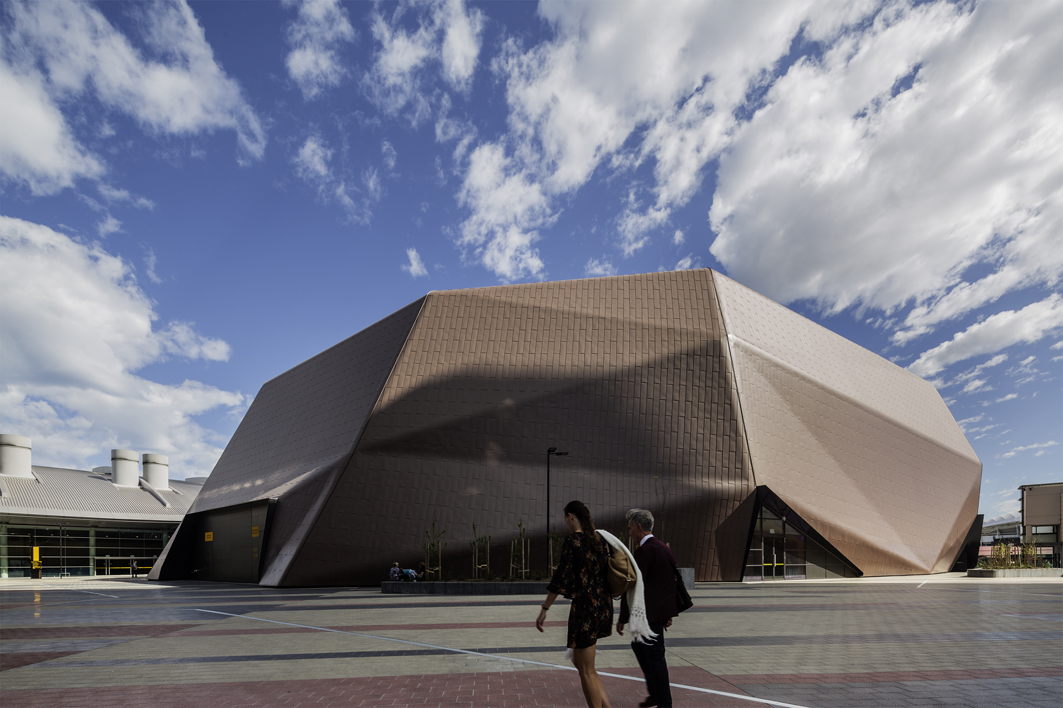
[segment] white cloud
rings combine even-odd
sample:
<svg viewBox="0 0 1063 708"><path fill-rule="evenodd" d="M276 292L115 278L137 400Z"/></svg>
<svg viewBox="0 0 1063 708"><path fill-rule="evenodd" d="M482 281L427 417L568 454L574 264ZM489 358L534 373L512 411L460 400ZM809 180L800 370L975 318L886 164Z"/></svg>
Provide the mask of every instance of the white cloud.
<svg viewBox="0 0 1063 708"><path fill-rule="evenodd" d="M409 248L405 250L409 260L408 264L401 265L402 270L408 273L415 278L429 275L420 256L415 248Z"/></svg>
<svg viewBox="0 0 1063 708"><path fill-rule="evenodd" d="M379 46L372 69L363 78L370 97L386 112L395 113L405 110L409 119L416 125L431 113L427 95L431 92L425 88L427 66L438 64L447 83L454 90L467 92L478 60L484 19L482 11L466 7L464 0L429 0L425 2L401 3L388 18L378 10L372 14L371 31Z"/></svg>
<svg viewBox="0 0 1063 708"><path fill-rule="evenodd" d="M952 364L972 357L996 352L1019 342L1032 343L1063 326L1063 297L1053 294L1047 298L1017 311L1010 310L995 314L957 334L950 340L921 354L919 358L907 368L922 377L932 376Z"/></svg>
<svg viewBox="0 0 1063 708"><path fill-rule="evenodd" d="M589 277L599 277L616 275L617 269L613 264L603 257L602 259L590 258L584 268L584 274Z"/></svg>
<svg viewBox="0 0 1063 708"><path fill-rule="evenodd" d="M162 282L161 278L157 275L156 269L157 263L157 258L153 249L148 249L144 259L146 273L148 277L153 283L158 284Z"/></svg>
<svg viewBox="0 0 1063 708"><path fill-rule="evenodd" d="M0 94L4 97L0 104L0 171L6 180L24 183L35 195L52 194L73 185L76 179L84 177L93 178L103 174L104 168L102 162L79 145L66 123L61 112L44 89L40 75L31 69L24 74L17 73L0 58Z"/></svg>
<svg viewBox="0 0 1063 708"><path fill-rule="evenodd" d="M344 43L354 42L356 36L346 11L337 0L284 0L285 7L298 6L298 16L289 29L288 40L291 50L286 59L286 65L290 76L300 88L305 100L312 100L328 89L338 86L347 74L339 55L339 51Z"/></svg>
<svg viewBox="0 0 1063 708"><path fill-rule="evenodd" d="M1018 394L1014 393L1010 393L1000 398L996 399L995 403L1000 403L1018 398Z"/></svg>
<svg viewBox="0 0 1063 708"><path fill-rule="evenodd" d="M870 25L856 24L827 37L828 49L820 60L798 60L766 93L764 106L737 132L721 161L710 221L719 234L711 250L734 278L782 303L807 298L833 313L854 305L890 311L916 302L893 340L902 344L1020 287L1056 284L1063 275L1063 251L1057 244L1063 226L1063 70L1059 61L1063 40L1057 6L1050 3L955 3L886 5ZM966 272L973 265L988 266L988 273L968 282Z"/></svg>
<svg viewBox="0 0 1063 708"><path fill-rule="evenodd" d="M96 243L81 243L41 225L0 216L0 246L5 277L0 278L0 356L5 364L0 371L0 418L4 429L33 438L35 459L42 464L84 466L88 458L118 446L170 455L175 476L209 473L225 441L196 422L195 416L219 408L242 411L246 404L244 396L189 380L177 385L160 384L136 375L137 370L171 356L226 362L230 354L228 343L198 334L191 323L173 322L157 329L154 305L139 287L128 264Z"/></svg>
<svg viewBox="0 0 1063 708"><path fill-rule="evenodd" d="M236 82L218 65L195 16L183 0L136 6L145 52L140 51L96 9L79 0L65 2L9 3L3 50L4 60L0 78L4 81L3 136L5 175L22 181L36 193L51 193L70 185L77 177L96 177L104 173L102 163L79 146L59 108L70 104L72 110L91 93L105 108L127 114L149 132L186 135L226 128L236 131L241 160L262 158L266 143L265 130Z"/></svg>
<svg viewBox="0 0 1063 708"><path fill-rule="evenodd" d="M332 155L332 150L326 146L322 139L316 136L309 136L293 159L297 174L303 179L309 182L316 182L329 179L331 175L331 170L328 164Z"/></svg>
<svg viewBox="0 0 1063 708"><path fill-rule="evenodd" d="M372 217L372 205L382 197L383 189L377 171L371 167L364 169L361 178L361 187L352 184L350 180L336 174L331 165L334 151L323 138L317 135L310 135L292 158L297 176L316 189L320 201L324 203L336 202L345 210L349 222L364 225L369 223Z"/></svg>
<svg viewBox="0 0 1063 708"><path fill-rule="evenodd" d="M120 232L122 229L122 222L109 214L97 224L97 230L100 237L103 238L113 233Z"/></svg>
<svg viewBox="0 0 1063 708"><path fill-rule="evenodd" d="M693 254L689 254L680 260L675 266L673 270L687 270L701 267L701 263L700 258L693 255Z"/></svg>
<svg viewBox="0 0 1063 708"><path fill-rule="evenodd" d="M543 264L532 244L539 239L537 229L552 223L557 218L548 210L548 201L539 184L529 181L526 174L515 168L500 144L488 143L476 148L469 157L469 167L458 198L460 203L470 209L473 215L464 222L458 244L464 247L471 247L479 260L502 279L509 280L538 275L543 271Z"/></svg>
<svg viewBox="0 0 1063 708"><path fill-rule="evenodd" d="M147 198L132 195L128 190L112 187L103 183L98 183L96 186L101 195L110 203L127 203L137 208L152 210L155 208L155 203Z"/></svg>
<svg viewBox="0 0 1063 708"><path fill-rule="evenodd" d="M673 237L673 245L679 246L683 244L685 240L685 236L683 231L677 229Z"/></svg>
<svg viewBox="0 0 1063 708"><path fill-rule="evenodd" d="M1059 445L1058 441L1049 441L1045 443L1039 443L1023 446L1014 447L1009 451L1003 454L999 457L1006 458L1010 458L1021 452L1032 450L1036 450L1040 451L1035 455L1039 456L1045 452L1044 448L1047 448Z"/></svg>
<svg viewBox="0 0 1063 708"><path fill-rule="evenodd" d="M383 140L381 146L382 155L385 166L389 172L393 172L395 170L397 163L397 152L391 143L387 140Z"/></svg>

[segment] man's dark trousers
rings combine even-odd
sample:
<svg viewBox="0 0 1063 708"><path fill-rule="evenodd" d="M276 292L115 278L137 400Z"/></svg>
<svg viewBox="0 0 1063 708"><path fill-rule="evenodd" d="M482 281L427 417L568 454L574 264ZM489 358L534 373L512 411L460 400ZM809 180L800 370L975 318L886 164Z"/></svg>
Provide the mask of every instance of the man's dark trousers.
<svg viewBox="0 0 1063 708"><path fill-rule="evenodd" d="M671 708L672 702L668 670L665 658L665 621L649 623L651 631L659 636L650 643L632 642L632 648L643 672L650 695L660 708Z"/></svg>

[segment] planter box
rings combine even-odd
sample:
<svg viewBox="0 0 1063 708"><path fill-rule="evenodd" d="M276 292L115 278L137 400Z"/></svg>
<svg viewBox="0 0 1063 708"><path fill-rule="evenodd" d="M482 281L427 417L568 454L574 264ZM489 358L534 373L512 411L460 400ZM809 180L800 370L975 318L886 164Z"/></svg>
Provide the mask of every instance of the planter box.
<svg viewBox="0 0 1063 708"><path fill-rule="evenodd" d="M509 582L457 581L438 581L420 582L384 581L381 585L381 592L385 594L423 594L446 595L540 595L546 597L548 582L518 581Z"/></svg>
<svg viewBox="0 0 1063 708"><path fill-rule="evenodd" d="M1057 568L1013 569L987 569L975 568L967 570L967 576L975 578L1013 578L1036 577L1059 577L1063 576L1063 569Z"/></svg>

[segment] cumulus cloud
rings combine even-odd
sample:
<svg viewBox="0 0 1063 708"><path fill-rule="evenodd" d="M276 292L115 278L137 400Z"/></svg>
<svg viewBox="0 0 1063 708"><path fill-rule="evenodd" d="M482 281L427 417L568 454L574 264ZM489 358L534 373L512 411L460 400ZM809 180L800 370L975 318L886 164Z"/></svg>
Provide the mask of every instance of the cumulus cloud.
<svg viewBox="0 0 1063 708"><path fill-rule="evenodd" d="M0 93L4 98L0 103L0 172L6 179L24 184L36 195L51 194L72 186L77 179L99 177L105 169L101 160L82 147L74 137L61 112L43 86L43 79L38 72L28 67L22 67L23 73L17 72L0 57Z"/></svg>
<svg viewBox="0 0 1063 708"><path fill-rule="evenodd" d="M776 3L767 14L762 6L738 3L559 3L541 3L539 12L553 30L553 38L528 50L512 38L492 66L506 82L510 129L506 140L481 144L505 147L512 174L544 196L543 212L554 213L553 200L566 198L585 184L603 162L622 173L652 162L654 179L648 194L636 181L616 221L619 248L626 257L644 247L653 231L666 225L674 209L687 203L700 188L705 166L724 150L735 127L735 116L749 92L788 51L797 32L809 22L810 2ZM499 247L519 249L533 235L515 227L502 233ZM830 17L844 10L821 3L818 23L828 29L838 23ZM484 218L468 203L471 212L466 228ZM519 223L519 203L504 221ZM466 171L466 182L477 179L471 160Z"/></svg>
<svg viewBox="0 0 1063 708"><path fill-rule="evenodd" d="M402 270L408 273L415 278L429 275L428 272L419 254L415 248L407 248L406 252L408 259L408 263L401 266Z"/></svg>
<svg viewBox="0 0 1063 708"><path fill-rule="evenodd" d="M241 412L248 401L238 392L225 391L191 380L177 385L157 383L137 375L139 369L169 357L225 361L231 356L227 342L199 334L191 322L171 322L159 328L153 304L139 286L128 263L94 243L82 243L35 223L0 216L0 247L4 274L0 281L0 356L5 364L0 371L0 416L4 429L34 438L35 458L43 464L84 466L88 457L102 455L113 446L169 454L175 475L207 474L220 454L224 439L195 422L198 415L220 408Z"/></svg>
<svg viewBox="0 0 1063 708"><path fill-rule="evenodd" d="M599 259L595 258L591 258L585 266L584 271L585 275L589 277L599 277L616 275L617 271L616 267L605 258Z"/></svg>
<svg viewBox="0 0 1063 708"><path fill-rule="evenodd" d="M372 15L371 32L379 46L372 69L363 78L370 97L385 111L392 114L403 111L415 125L430 115L431 111L425 88L429 67L438 66L444 79L453 90L464 92L468 90L478 60L484 19L482 11L466 6L464 0L428 0L398 4L389 16L377 10Z"/></svg>
<svg viewBox="0 0 1063 708"><path fill-rule="evenodd" d="M685 236L683 231L677 229L674 234L673 239L673 245L679 246L683 244L685 240Z"/></svg>
<svg viewBox="0 0 1063 708"><path fill-rule="evenodd" d="M363 171L360 188L348 178L337 175L331 164L334 151L320 135L309 135L292 159L297 176L316 189L320 201L324 203L334 202L339 204L347 214L348 221L363 225L368 224L372 217L372 207L382 196L383 188L376 170L369 166Z"/></svg>
<svg viewBox="0 0 1063 708"><path fill-rule="evenodd" d="M236 132L242 161L262 158L266 143L265 130L236 82L217 64L202 28L184 0L137 6L145 51L137 48L98 11L83 1L62 2L10 2L6 7L10 21L5 25L0 80L5 100L0 103L0 145L4 177L26 185L35 194L50 194L70 186L79 178L98 178L106 171L102 160L81 146L63 112L68 106L73 112L88 95L94 97L104 108L128 115L150 133L187 135L227 128Z"/></svg>
<svg viewBox="0 0 1063 708"><path fill-rule="evenodd" d="M701 259L693 254L689 254L678 262L677 262L673 270L687 270L701 267Z"/></svg>
<svg viewBox="0 0 1063 708"><path fill-rule="evenodd" d="M1017 311L1009 310L995 314L955 335L950 340L922 353L918 359L908 367L910 371L924 377L933 376L951 364L977 356L996 352L1018 343L1032 343L1063 327L1063 296L1053 294L1047 298Z"/></svg>
<svg viewBox="0 0 1063 708"><path fill-rule="evenodd" d="M356 36L346 11L337 0L284 0L285 7L298 7L298 16L288 30L288 42L291 49L285 60L289 75L301 90L305 100L312 100L328 89L338 86L347 74L339 55L340 50L345 43L353 42Z"/></svg>
<svg viewBox="0 0 1063 708"><path fill-rule="evenodd" d="M120 232L123 223L108 213L97 225L97 231L100 237L103 238L113 233Z"/></svg>
<svg viewBox="0 0 1063 708"><path fill-rule="evenodd" d="M711 250L731 275L782 303L807 298L833 313L854 305L891 311L915 302L893 339L901 345L1021 287L1056 284L1063 273L1063 250L1057 245L1063 227L1063 79L1063 35L1056 6L1050 3L950 3L888 4L867 24L846 25L828 40L822 57L797 60L766 92L762 107L741 127L719 162L718 186L709 217L719 234Z"/></svg>
<svg viewBox="0 0 1063 708"><path fill-rule="evenodd" d="M487 143L476 148L469 158L469 168L458 196L459 202L470 209L472 216L464 222L458 242L463 247L472 249L477 259L503 279L510 280L542 274L543 265L537 250L531 246L538 240L538 229L553 223L557 217L549 211L548 200L540 184L530 180L505 154L504 148L496 143Z"/></svg>
<svg viewBox="0 0 1063 708"><path fill-rule="evenodd" d="M96 188L104 198L110 203L127 203L137 208L151 210L155 209L155 203L149 199L131 194L128 190L113 187L103 183L99 183Z"/></svg>
<svg viewBox="0 0 1063 708"><path fill-rule="evenodd" d="M1049 448L1060 444L1056 441L1049 441L1047 442L1015 447L999 456L1006 459L1013 457L1019 453L1030 450L1037 450L1036 456L1040 456L1046 452L1045 448Z"/></svg>

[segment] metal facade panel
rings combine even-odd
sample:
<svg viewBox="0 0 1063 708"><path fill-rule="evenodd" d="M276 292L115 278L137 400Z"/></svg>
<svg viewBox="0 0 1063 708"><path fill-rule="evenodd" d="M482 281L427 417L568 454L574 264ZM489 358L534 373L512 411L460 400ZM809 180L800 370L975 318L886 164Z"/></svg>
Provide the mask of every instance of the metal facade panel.
<svg viewBox="0 0 1063 708"><path fill-rule="evenodd" d="M907 574L948 571L977 512L982 466L933 385L726 278L715 275L733 360L756 483L769 486L867 575Z"/></svg>
<svg viewBox="0 0 1063 708"><path fill-rule="evenodd" d="M278 586L329 496L421 309L423 298L264 384L205 484L190 513L220 508L279 496L260 584Z"/></svg>
<svg viewBox="0 0 1063 708"><path fill-rule="evenodd" d="M521 521L529 529L535 554L544 555L546 449L555 446L571 455L553 461L551 500L554 530L562 530L561 509L573 497L585 501L604 528L624 529L623 513L632 506L650 507L658 515L658 534L671 543L682 565L695 566L701 580L739 577L741 557L722 570L716 530L754 489L732 396L734 390L709 270L704 270L431 293L345 472L283 583L295 586L378 582L393 560L412 564L420 557L424 533L434 521L447 530L448 552L464 559L475 522L479 533L493 535L495 573L505 572L507 545Z"/></svg>
<svg viewBox="0 0 1063 708"><path fill-rule="evenodd" d="M278 496L330 468L349 454L419 311L423 298L267 382L258 393L208 479L190 512L198 512Z"/></svg>

